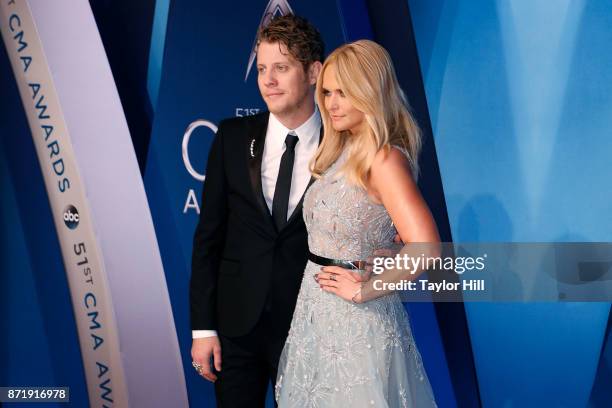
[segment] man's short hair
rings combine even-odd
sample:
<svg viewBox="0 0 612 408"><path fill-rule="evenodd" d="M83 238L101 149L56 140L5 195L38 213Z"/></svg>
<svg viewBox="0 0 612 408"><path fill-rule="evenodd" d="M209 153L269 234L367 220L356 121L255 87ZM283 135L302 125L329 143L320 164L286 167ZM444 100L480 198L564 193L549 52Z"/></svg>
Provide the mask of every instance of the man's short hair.
<svg viewBox="0 0 612 408"><path fill-rule="evenodd" d="M290 55L302 64L305 70L315 61L323 62L324 52L324 43L319 32L309 21L302 17L289 14L287 15L274 17L267 26L261 28L258 33L257 40L258 45L262 42L266 42L273 43L278 42L285 45Z"/></svg>

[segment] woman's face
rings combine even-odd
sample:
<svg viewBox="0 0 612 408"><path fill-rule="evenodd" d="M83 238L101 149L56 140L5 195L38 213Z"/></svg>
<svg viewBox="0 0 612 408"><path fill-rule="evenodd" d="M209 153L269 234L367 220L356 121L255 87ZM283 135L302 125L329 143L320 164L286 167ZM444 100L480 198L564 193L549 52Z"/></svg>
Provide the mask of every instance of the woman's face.
<svg viewBox="0 0 612 408"><path fill-rule="evenodd" d="M340 87L336 80L336 68L334 64L330 64L325 70L322 80L322 91L324 102L324 108L329 113L334 130L339 131L350 131L352 135L359 133L364 125L365 121L365 114L353 106Z"/></svg>

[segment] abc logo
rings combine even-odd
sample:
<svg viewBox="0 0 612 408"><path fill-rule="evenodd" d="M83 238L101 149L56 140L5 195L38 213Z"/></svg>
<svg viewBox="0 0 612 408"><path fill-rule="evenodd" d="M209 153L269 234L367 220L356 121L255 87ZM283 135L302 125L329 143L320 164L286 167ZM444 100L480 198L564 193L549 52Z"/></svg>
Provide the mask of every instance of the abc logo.
<svg viewBox="0 0 612 408"><path fill-rule="evenodd" d="M63 215L63 219L66 226L70 229L74 229L78 226L79 222L79 214L77 210L74 206L70 205L68 205L64 211Z"/></svg>

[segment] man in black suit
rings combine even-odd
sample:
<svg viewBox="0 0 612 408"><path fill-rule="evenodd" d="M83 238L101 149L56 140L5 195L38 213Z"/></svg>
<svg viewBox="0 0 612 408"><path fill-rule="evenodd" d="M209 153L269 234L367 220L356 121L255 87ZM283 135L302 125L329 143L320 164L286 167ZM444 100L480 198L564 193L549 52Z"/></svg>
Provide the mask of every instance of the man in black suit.
<svg viewBox="0 0 612 408"><path fill-rule="evenodd" d="M317 149L322 133L320 115L314 101L314 89L323 58L324 46L319 32L303 18L290 15L275 18L258 33L257 64L259 89L270 112L242 118L222 120L210 151L203 191L200 219L194 237L190 297L193 337L192 356L195 368L204 378L214 381L218 407L264 407L268 383L275 384L278 362L288 331L308 254L307 235L301 212L303 195L311 180L308 164Z"/></svg>

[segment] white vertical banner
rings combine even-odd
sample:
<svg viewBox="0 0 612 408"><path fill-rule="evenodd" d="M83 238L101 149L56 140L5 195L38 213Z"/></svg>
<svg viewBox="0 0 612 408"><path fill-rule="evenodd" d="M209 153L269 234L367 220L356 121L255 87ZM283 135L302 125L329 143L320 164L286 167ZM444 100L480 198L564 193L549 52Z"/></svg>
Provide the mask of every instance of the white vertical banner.
<svg viewBox="0 0 612 408"><path fill-rule="evenodd" d="M91 407L188 406L180 353L160 256L142 180L118 94L89 4L86 0L0 0L0 28L29 124L51 206L70 290Z"/></svg>

